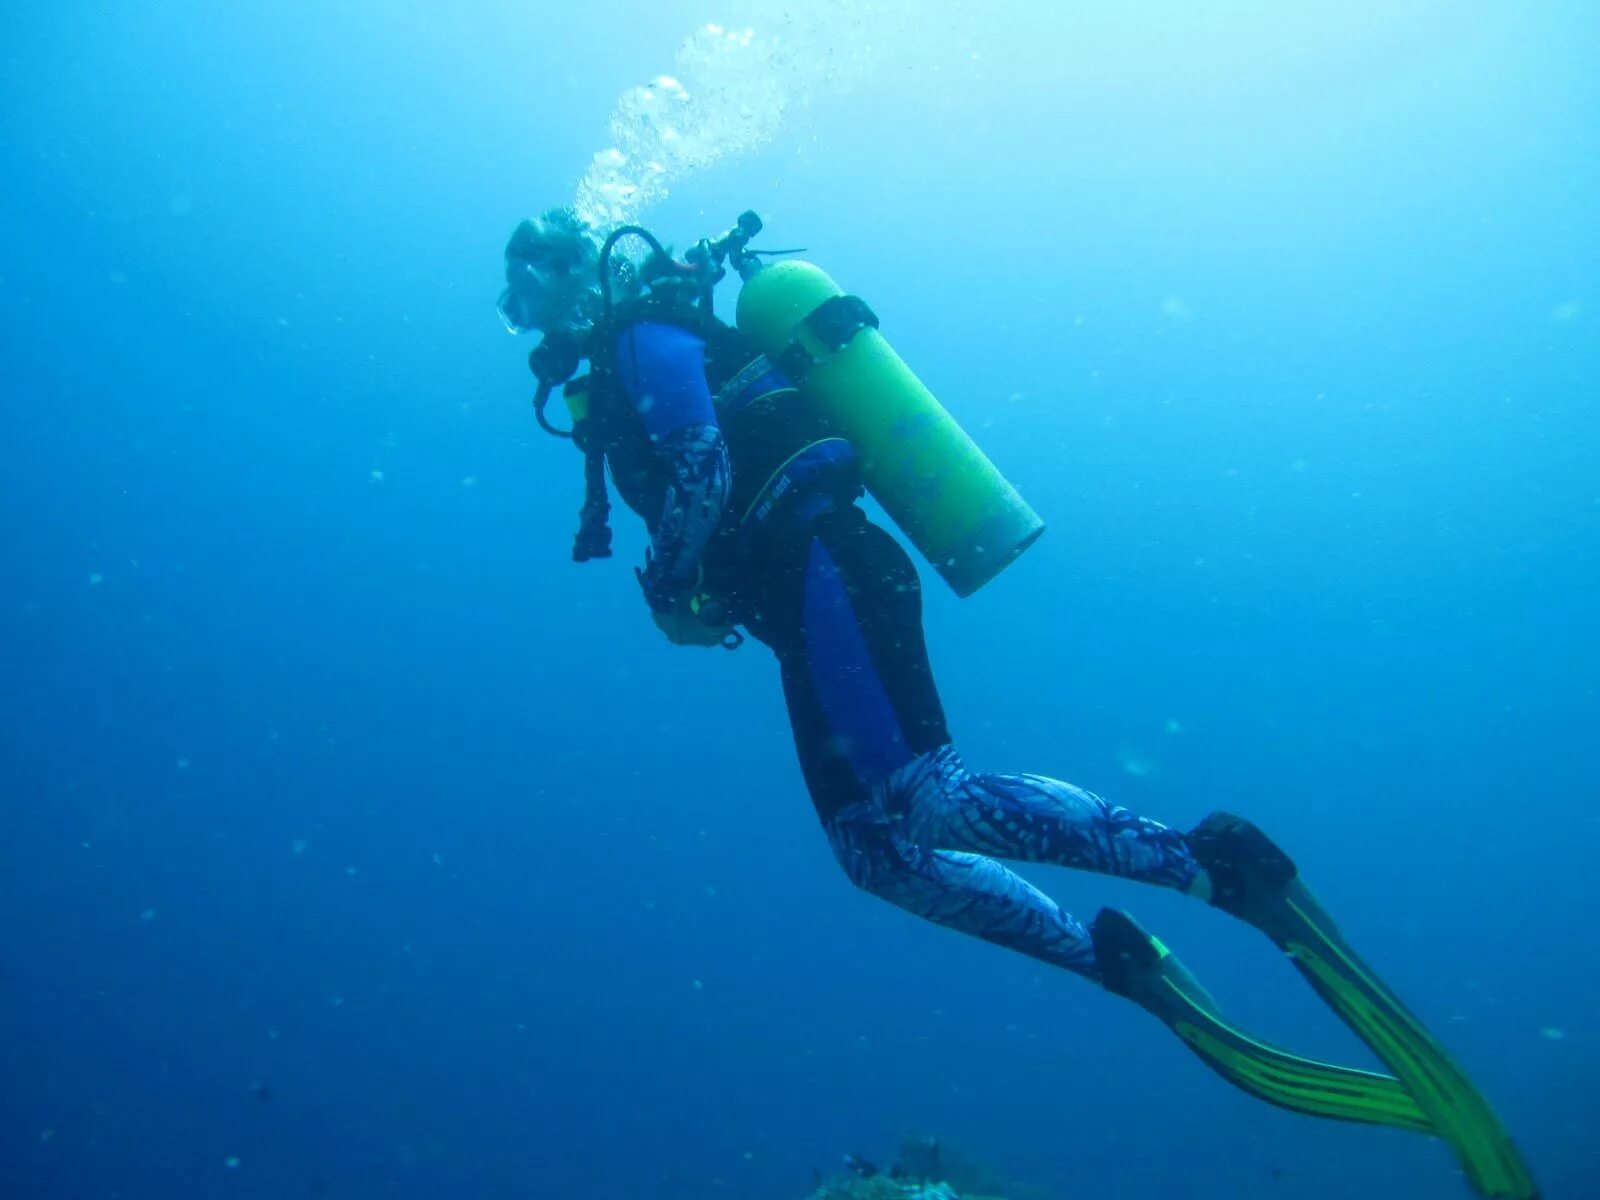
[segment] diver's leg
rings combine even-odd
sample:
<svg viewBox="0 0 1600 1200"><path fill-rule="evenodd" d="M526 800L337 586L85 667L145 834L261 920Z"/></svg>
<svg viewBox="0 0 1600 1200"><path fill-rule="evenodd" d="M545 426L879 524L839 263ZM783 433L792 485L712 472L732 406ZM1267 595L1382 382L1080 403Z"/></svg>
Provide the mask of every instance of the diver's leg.
<svg viewBox="0 0 1600 1200"><path fill-rule="evenodd" d="M918 915L1097 979L1089 933L1041 892L990 858L943 850L929 851L912 843L882 805L882 786L895 772L950 741L921 634L920 589L914 567L896 542L852 507L826 513L771 558L752 632L777 652L794 737L807 786L834 851L852 882Z"/></svg>
<svg viewBox="0 0 1600 1200"><path fill-rule="evenodd" d="M926 849L907 840L880 806L868 800L845 809L828 824L827 831L834 853L853 884L920 917L1099 981L1100 974L1092 941L1086 928L1035 887L991 858L963 852Z"/></svg>
<svg viewBox="0 0 1600 1200"><path fill-rule="evenodd" d="M839 810L870 796L881 796L885 810L905 823L905 840L932 848L1070 866L1165 885L1205 897L1206 880L1181 834L1064 782L1033 775L972 775L953 748L929 663L922 628L920 584L914 567L897 542L852 507L827 513L769 563L755 634L778 652L795 740L809 789L825 826Z"/></svg>
<svg viewBox="0 0 1600 1200"><path fill-rule="evenodd" d="M1204 890L1207 881L1183 834L1110 803L1084 788L1039 775L971 774L953 747L945 746L920 755L893 773L883 785L885 809L904 822L906 837L917 844L975 852L1002 858L1067 866L1195 892Z"/></svg>
<svg viewBox="0 0 1600 1200"><path fill-rule="evenodd" d="M1103 909L1089 931L1046 896L993 859L971 853L926 849L906 840L899 822L870 800L845 809L828 825L829 841L851 880L862 888L921 917L1073 971L1148 1009L1168 1025L1205 1064L1235 1086L1271 1104L1312 1116L1432 1133L1432 1122L1393 1077L1309 1059L1275 1047L1227 1022L1210 996L1167 949L1119 911Z"/></svg>
<svg viewBox="0 0 1600 1200"><path fill-rule="evenodd" d="M809 792L825 827L839 811L869 798L896 771L951 741L922 638L920 585L914 567L897 542L852 506L824 513L775 549L766 562L759 599L746 627L777 654L796 749Z"/></svg>
<svg viewBox="0 0 1600 1200"><path fill-rule="evenodd" d="M1298 1111L1419 1128L1427 1125L1391 1079L1310 1062L1263 1045L1224 1024L1202 991L1142 932L1114 939L1115 922L1102 915L1096 926L1102 947L1050 898L991 858L954 848L917 844L909 828L1044 861L1063 861L1181 886L1196 875L1180 837L1065 784L1029 777L971 777L953 753L922 640L919 590L914 569L898 545L853 508L826 514L772 554L748 628L777 653L804 777L836 856L855 884L919 916L1081 974L1144 1004L1178 1029L1195 1031L1190 1045L1215 1069L1252 1094ZM906 802L895 812L887 806L892 797Z"/></svg>

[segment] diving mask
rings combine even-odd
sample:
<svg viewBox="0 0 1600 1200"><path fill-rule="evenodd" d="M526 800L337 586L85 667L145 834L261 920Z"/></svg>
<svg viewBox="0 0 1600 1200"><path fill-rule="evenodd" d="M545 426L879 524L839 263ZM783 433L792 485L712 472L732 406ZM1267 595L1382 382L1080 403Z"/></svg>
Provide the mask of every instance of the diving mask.
<svg viewBox="0 0 1600 1200"><path fill-rule="evenodd" d="M593 271L596 251L586 228L573 214L556 209L535 219L522 221L513 232L505 252L507 285L498 298L497 310L508 331L516 333L576 326L589 318L596 286Z"/></svg>

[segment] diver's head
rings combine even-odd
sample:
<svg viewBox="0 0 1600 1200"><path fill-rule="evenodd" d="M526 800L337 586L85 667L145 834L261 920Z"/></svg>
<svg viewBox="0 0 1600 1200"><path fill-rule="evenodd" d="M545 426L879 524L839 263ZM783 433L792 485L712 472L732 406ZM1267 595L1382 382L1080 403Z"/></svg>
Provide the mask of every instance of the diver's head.
<svg viewBox="0 0 1600 1200"><path fill-rule="evenodd" d="M505 249L506 287L499 297L498 312L511 332L582 330L593 324L600 304L597 271L598 245L593 229L569 208L553 208L534 218L522 221L514 230Z"/></svg>

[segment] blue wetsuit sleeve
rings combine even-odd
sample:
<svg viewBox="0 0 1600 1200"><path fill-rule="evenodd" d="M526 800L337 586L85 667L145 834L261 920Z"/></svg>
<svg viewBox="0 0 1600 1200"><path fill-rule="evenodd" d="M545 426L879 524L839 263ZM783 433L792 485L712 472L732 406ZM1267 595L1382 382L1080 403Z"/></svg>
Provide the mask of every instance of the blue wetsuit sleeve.
<svg viewBox="0 0 1600 1200"><path fill-rule="evenodd" d="M651 546L641 580L648 603L655 612L671 612L685 591L696 583L701 555L721 520L728 493L730 471L726 445L718 425L705 371L705 344L701 338L675 325L641 322L620 334L615 357L618 379L666 470L668 482L662 510L651 528Z"/></svg>
<svg viewBox="0 0 1600 1200"><path fill-rule="evenodd" d="M705 343L700 337L676 325L647 322L628 326L618 337L615 360L618 377L653 443L657 443L678 430L695 425L717 425L713 401L706 379Z"/></svg>

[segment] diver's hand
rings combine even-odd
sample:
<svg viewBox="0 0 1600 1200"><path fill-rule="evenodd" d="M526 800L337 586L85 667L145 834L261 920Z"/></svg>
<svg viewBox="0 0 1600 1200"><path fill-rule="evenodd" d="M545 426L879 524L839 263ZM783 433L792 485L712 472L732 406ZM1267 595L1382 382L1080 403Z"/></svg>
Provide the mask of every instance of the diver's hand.
<svg viewBox="0 0 1600 1200"><path fill-rule="evenodd" d="M709 646L722 646L734 631L730 626L713 625L706 622L693 610L690 596L684 594L670 612L653 611L652 616L657 626L674 645Z"/></svg>
<svg viewBox="0 0 1600 1200"><path fill-rule="evenodd" d="M725 620L727 606L707 600L700 590L704 575L703 569L697 565L695 583L690 586L667 590L652 578L653 556L647 548L645 569L635 569L635 575L650 606L654 622L674 645L734 647L742 641L742 637Z"/></svg>

